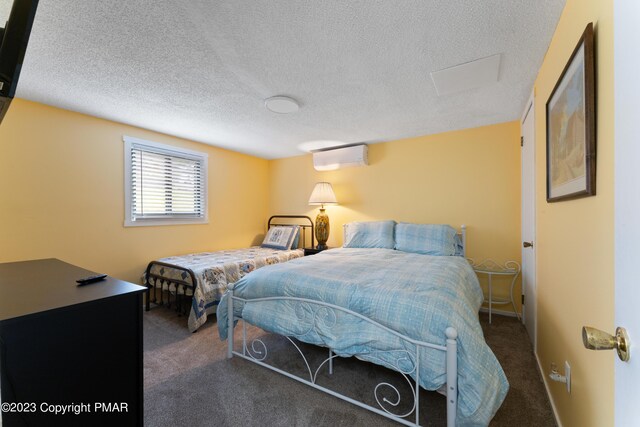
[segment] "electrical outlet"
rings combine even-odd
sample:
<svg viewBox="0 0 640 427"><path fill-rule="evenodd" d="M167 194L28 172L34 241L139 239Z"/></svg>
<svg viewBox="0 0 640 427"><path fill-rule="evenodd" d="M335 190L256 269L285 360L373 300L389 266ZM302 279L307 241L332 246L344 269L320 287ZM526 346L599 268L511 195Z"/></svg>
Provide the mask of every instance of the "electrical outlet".
<svg viewBox="0 0 640 427"><path fill-rule="evenodd" d="M551 371L549 375L550 379L557 382L564 383L569 394L571 393L571 368L568 362L569 361L565 361L564 375L562 375L557 371L557 367L555 363L551 362Z"/></svg>

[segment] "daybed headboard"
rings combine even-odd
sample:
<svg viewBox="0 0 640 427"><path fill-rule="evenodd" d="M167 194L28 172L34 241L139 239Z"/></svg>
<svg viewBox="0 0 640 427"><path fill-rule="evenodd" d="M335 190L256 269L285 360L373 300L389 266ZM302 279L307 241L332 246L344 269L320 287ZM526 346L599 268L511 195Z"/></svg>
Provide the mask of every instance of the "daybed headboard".
<svg viewBox="0 0 640 427"><path fill-rule="evenodd" d="M272 215L268 221L268 229L276 225L297 225L301 227L301 237L300 242L302 248L307 248L307 232L311 237L311 248L315 247L314 226L312 219L308 216L302 215Z"/></svg>

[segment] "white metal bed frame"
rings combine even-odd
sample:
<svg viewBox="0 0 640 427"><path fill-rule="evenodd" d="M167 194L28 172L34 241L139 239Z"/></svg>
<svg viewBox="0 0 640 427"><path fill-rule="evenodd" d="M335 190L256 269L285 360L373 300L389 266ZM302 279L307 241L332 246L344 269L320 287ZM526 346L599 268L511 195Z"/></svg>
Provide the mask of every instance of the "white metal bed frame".
<svg viewBox="0 0 640 427"><path fill-rule="evenodd" d="M310 299L293 297L270 297L247 300L234 295L234 284L229 284L228 289L227 313L228 317L228 338L227 358L231 358L235 355L358 406L408 426L419 426L420 353L426 349L432 349L446 352L446 391L447 427L454 427L456 423L456 414L458 390L457 385L457 330L451 327L446 328L446 346L416 340L406 336L360 314L336 305ZM314 372L299 346L288 336L284 336L296 349L302 358L309 374L309 379L302 378L265 363L268 352L266 345L258 338L251 341L251 349L247 344L246 321L242 318L242 350L237 352L234 348L234 322L241 319L234 315L234 301L252 304L271 301L289 301L297 303L302 312L311 314L309 322L310 328L303 335L310 331L321 321L327 327L332 327L337 322L336 311L370 323L381 330L394 335L406 344L404 349L384 351L384 353L396 353L395 366L380 358L380 364L401 374L412 389L413 405L405 414L396 415L382 405L381 401L394 407L401 402L400 393L396 387L386 382L379 383L374 389L374 395L378 408L353 399L316 383L318 373L324 365L328 365L329 375L333 374L333 359L339 356L329 348L329 356L320 363ZM385 398L379 399L378 390L382 387L389 387L395 392L396 402ZM461 231L463 254L466 258L466 225L461 225ZM402 369L399 363L409 364L412 369ZM415 412L415 422L411 422L407 418ZM415 387L409 376L415 372ZM415 352L409 352L407 345L414 346Z"/></svg>

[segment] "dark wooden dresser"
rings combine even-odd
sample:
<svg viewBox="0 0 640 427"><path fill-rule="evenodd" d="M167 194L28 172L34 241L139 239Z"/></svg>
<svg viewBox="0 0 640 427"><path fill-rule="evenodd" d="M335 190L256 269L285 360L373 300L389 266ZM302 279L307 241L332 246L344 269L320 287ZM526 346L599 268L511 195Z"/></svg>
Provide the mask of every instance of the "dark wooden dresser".
<svg viewBox="0 0 640 427"><path fill-rule="evenodd" d="M3 427L22 426L68 425L99 426L104 425L141 426L143 418L143 400L142 297L145 287L111 278L81 287L76 286L75 280L95 273L55 259L38 260L0 264L0 372ZM64 414L54 412L65 410Z"/></svg>

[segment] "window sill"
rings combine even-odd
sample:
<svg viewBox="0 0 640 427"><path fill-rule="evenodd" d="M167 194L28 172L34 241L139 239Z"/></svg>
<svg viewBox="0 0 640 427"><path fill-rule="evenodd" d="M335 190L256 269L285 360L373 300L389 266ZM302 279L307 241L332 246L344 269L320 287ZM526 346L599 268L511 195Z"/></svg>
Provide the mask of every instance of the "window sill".
<svg viewBox="0 0 640 427"><path fill-rule="evenodd" d="M140 219L135 221L129 220L125 220L124 227L156 226L186 225L200 225L209 223L208 218L196 219L183 219L177 218L175 219Z"/></svg>

